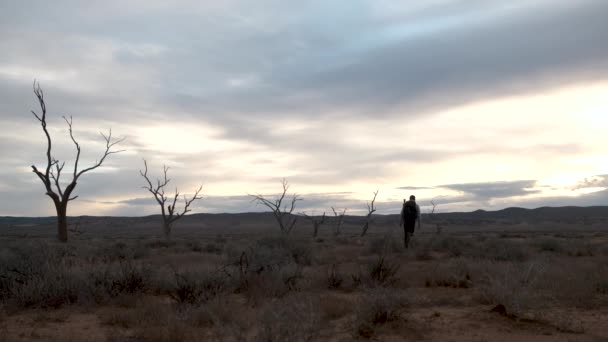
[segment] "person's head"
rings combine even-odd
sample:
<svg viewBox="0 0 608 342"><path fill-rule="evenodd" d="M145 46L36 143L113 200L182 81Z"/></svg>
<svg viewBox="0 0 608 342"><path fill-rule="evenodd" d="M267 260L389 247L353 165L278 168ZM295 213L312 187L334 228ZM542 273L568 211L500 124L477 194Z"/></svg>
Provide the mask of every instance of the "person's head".
<svg viewBox="0 0 608 342"><path fill-rule="evenodd" d="M414 195L412 195L408 198L412 201L416 201L414 200L416 199Z"/></svg>

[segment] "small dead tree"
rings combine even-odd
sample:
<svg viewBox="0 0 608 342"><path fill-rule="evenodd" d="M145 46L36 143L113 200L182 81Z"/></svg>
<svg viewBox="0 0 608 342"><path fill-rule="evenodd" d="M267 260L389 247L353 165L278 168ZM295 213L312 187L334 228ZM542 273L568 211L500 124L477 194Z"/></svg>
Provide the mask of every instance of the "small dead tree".
<svg viewBox="0 0 608 342"><path fill-rule="evenodd" d="M297 215L292 214L296 206L296 202L302 200L295 192L292 196L289 204L284 204L285 198L289 189L289 185L286 179L282 179L282 184L283 190L280 196L274 200L270 200L260 194L250 195L253 199L253 201L268 207L272 212L282 234L289 234L295 226L297 221Z"/></svg>
<svg viewBox="0 0 608 342"><path fill-rule="evenodd" d="M172 230L173 224L187 213L191 211L190 207L193 202L202 198L199 195L202 189L202 185L195 191L193 196L189 198L185 195L183 196L184 202L183 210L180 213L175 211L176 206L180 193L176 187L175 192L171 197L165 193L165 188L169 183L168 173L169 167L165 165L163 167L163 179L156 179L156 185L154 185L148 176L148 168L146 160L144 158L144 171L140 170L140 174L148 184L142 187L152 193L155 199L160 206L163 222L163 232L166 239L170 239L170 235Z"/></svg>
<svg viewBox="0 0 608 342"><path fill-rule="evenodd" d="M373 214L376 210L375 205L375 201L379 190L374 191L374 196L372 200L373 201L367 203L368 214L366 216L366 220L363 227L361 236L364 236L367 232L369 228L372 221L372 216Z"/></svg>
<svg viewBox="0 0 608 342"><path fill-rule="evenodd" d="M346 208L340 213L337 212L334 207L331 207L332 210L334 215L334 220L332 220L332 225L334 229L334 236L336 236L340 235L341 231L341 227L344 221L344 219L345 213L347 209Z"/></svg>
<svg viewBox="0 0 608 342"><path fill-rule="evenodd" d="M71 181L62 185L61 178L65 165L65 161L59 161L53 156L52 149L52 140L47 128L47 110L43 91L38 83L34 80L33 89L34 93L39 103L41 110L40 115L32 110L31 112L40 123L43 131L46 137L47 143L46 157L47 161L46 167L41 171L34 165L31 166L32 170L42 182L45 187L46 193L53 201L57 215L58 239L62 242L67 242L68 238L67 208L69 202L77 198L79 196L72 196L80 176L101 166L109 155L121 152L124 150L112 150L115 145L123 141L124 139L113 140L111 129L108 134L100 133L105 142L105 150L102 156L92 165L83 169L79 169L79 165L81 152L81 148L73 133L73 125L72 116L68 119L64 116L63 118L68 127L69 135L76 149L76 154Z"/></svg>
<svg viewBox="0 0 608 342"><path fill-rule="evenodd" d="M324 212L322 216L319 218L314 216L310 216L305 213L301 214L310 220L313 225L313 238L317 238L320 226L324 224L326 220L326 213Z"/></svg>
<svg viewBox="0 0 608 342"><path fill-rule="evenodd" d="M433 219L435 219L434 213L437 205L437 204L433 198L430 202L432 206L432 209L430 213L430 217ZM436 234L441 234L443 227L441 223L439 222L437 222L435 223L436 227Z"/></svg>

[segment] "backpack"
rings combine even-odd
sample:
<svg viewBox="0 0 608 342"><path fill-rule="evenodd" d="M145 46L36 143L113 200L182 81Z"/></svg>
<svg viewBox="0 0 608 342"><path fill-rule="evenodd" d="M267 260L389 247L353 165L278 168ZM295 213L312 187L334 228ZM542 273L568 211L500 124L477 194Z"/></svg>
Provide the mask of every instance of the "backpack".
<svg viewBox="0 0 608 342"><path fill-rule="evenodd" d="M403 218L407 220L413 220L417 219L418 215L415 202L408 201L403 204Z"/></svg>

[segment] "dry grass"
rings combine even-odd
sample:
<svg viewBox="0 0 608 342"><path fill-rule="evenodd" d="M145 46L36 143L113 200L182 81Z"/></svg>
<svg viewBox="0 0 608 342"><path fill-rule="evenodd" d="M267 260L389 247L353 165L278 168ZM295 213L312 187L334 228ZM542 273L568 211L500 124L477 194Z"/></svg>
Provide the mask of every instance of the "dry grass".
<svg viewBox="0 0 608 342"><path fill-rule="evenodd" d="M168 241L149 238L93 239L62 244L42 238L28 240L1 237L0 264L0 332L14 327L18 317L26 316L36 325L51 330L70 323L70 315L85 310L99 316L99 327L108 340L193 341L199 340L248 341L314 340L335 335L347 340L356 337L383 339L394 331L410 330L422 310L432 307L435 312L457 308L476 310L481 304L486 312L498 303L504 305L512 317L539 320L555 327L556 333L585 334L590 330L587 322L558 314L568 308L597 312L608 304L608 256L604 247L606 235L538 235L522 233L486 234L417 234L409 250L402 249L400 235L391 232L371 234L365 239L346 234L313 241L309 236L243 235L181 238ZM12 330L6 334L17 336Z"/></svg>

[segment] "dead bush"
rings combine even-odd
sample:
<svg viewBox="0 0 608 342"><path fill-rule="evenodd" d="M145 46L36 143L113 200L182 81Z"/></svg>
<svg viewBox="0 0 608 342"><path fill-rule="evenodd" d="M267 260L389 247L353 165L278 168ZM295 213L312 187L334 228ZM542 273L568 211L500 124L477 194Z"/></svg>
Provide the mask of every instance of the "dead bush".
<svg viewBox="0 0 608 342"><path fill-rule="evenodd" d="M508 313L520 317L533 318L546 307L547 302L547 298L543 292L539 290L541 280L545 274L545 263L538 261L518 263L499 263L493 262L486 264L486 269L480 276L480 299L482 303L487 304L496 305L500 304L504 305Z"/></svg>
<svg viewBox="0 0 608 342"><path fill-rule="evenodd" d="M386 286L394 284L398 279L396 275L400 267L399 263L396 261L387 260L384 256L379 256L376 260L369 265L369 276L370 282L372 286Z"/></svg>
<svg viewBox="0 0 608 342"><path fill-rule="evenodd" d="M469 268L466 260L460 259L450 260L444 262L440 262L434 265L431 272L427 277L425 281L425 287L439 287L462 288L470 288L473 284Z"/></svg>
<svg viewBox="0 0 608 342"><path fill-rule="evenodd" d="M275 237L266 237L258 240L248 255L255 256L255 259L265 259L271 263L282 263L292 261L299 265L303 265L304 266L312 264L312 246L309 240L303 241L299 241L294 238L285 236L279 236Z"/></svg>
<svg viewBox="0 0 608 342"><path fill-rule="evenodd" d="M382 325L386 323L400 320L406 312L409 303L405 296L396 289L384 288L371 288L365 290L355 310L354 327L356 335L368 338L372 337L375 333L377 326Z"/></svg>
<svg viewBox="0 0 608 342"><path fill-rule="evenodd" d="M254 303L258 303L267 298L279 298L285 296L290 292L299 291L298 283L302 278L302 270L298 265L292 264L288 264L280 267L266 268L259 272L249 272L247 275L247 287L244 292L250 302Z"/></svg>
<svg viewBox="0 0 608 342"><path fill-rule="evenodd" d="M560 263L548 263L541 282L541 288L550 294L552 298L562 303L572 307L578 307L586 309L594 309L603 305L601 298L602 292L602 284L608 283L608 267L604 261L596 258L579 260L567 258L563 258Z"/></svg>
<svg viewBox="0 0 608 342"><path fill-rule="evenodd" d="M41 274L35 275L31 277L23 284L13 290L12 301L19 306L26 307L57 308L63 305L76 303L81 295L81 291L84 287L84 280L76 273L55 266L47 265L48 268Z"/></svg>
<svg viewBox="0 0 608 342"><path fill-rule="evenodd" d="M90 270L88 274L87 286L90 294L97 303L101 303L105 302L110 298L116 297L124 294L131 295L143 293L147 291L149 287L152 271L139 264L129 261L122 262L103 265L99 265Z"/></svg>
<svg viewBox="0 0 608 342"><path fill-rule="evenodd" d="M10 246L0 253L0 300L16 307L32 307L55 308L63 305L76 303L82 297L85 286L85 280L80 269L74 267L73 254L65 248L51 249L49 244L39 243L25 243L21 245Z"/></svg>
<svg viewBox="0 0 608 342"><path fill-rule="evenodd" d="M178 303L197 304L204 303L217 296L225 290L226 286L226 281L224 277L216 273L188 272L176 272L174 274L174 282L167 292L168 295Z"/></svg>

